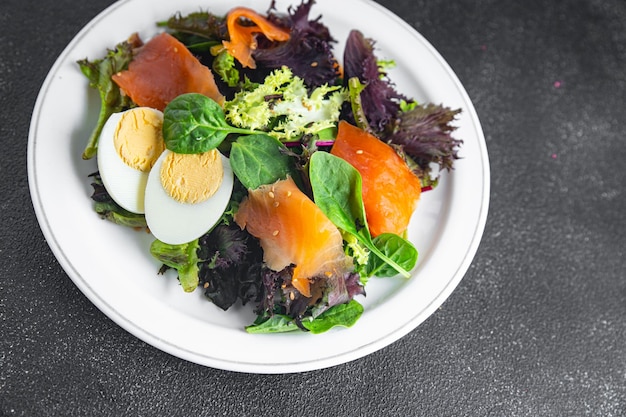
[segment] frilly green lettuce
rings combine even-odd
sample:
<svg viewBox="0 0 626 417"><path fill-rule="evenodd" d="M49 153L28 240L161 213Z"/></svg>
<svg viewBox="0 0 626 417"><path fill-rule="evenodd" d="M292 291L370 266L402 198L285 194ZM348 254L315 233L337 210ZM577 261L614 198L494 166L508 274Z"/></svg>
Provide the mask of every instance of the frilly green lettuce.
<svg viewBox="0 0 626 417"><path fill-rule="evenodd" d="M294 75L289 68L284 67L274 71L266 77L263 83L250 90L237 93L234 98L224 104L226 119L235 126L253 130L262 130L282 141L289 141L296 140L307 134L315 134L320 131L335 126L338 121L342 104L348 99L347 92L343 87L323 85L314 89L310 93L302 79Z"/></svg>

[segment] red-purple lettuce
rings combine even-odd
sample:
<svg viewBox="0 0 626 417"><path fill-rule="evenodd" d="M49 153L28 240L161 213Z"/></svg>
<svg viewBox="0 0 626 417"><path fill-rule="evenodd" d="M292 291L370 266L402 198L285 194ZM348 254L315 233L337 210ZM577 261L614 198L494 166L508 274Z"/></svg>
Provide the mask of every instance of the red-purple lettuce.
<svg viewBox="0 0 626 417"><path fill-rule="evenodd" d="M334 85L339 75L339 65L333 53L333 45L336 41L331 35L329 29L320 21L321 15L310 21L309 13L316 0L303 1L296 9L289 7L287 15L281 15L276 12L273 1L268 14L268 19L276 24L290 29L290 40L276 44L264 42L262 38L258 38L258 48L253 52L253 56L258 66L272 70L287 65L295 75L303 79L308 87L313 88L326 84Z"/></svg>

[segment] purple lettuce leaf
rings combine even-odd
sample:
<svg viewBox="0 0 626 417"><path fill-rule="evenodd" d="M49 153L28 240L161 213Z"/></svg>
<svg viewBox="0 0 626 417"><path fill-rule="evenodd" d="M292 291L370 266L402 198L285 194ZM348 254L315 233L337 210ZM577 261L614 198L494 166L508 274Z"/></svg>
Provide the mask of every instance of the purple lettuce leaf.
<svg viewBox="0 0 626 417"><path fill-rule="evenodd" d="M220 224L209 233L199 239L198 258L202 260L199 264L199 285L203 287L205 296L220 308L226 310L238 300L245 304L250 301L259 302L261 295L261 285L259 275L254 268L262 263L262 251L256 239L235 225Z"/></svg>
<svg viewBox="0 0 626 417"><path fill-rule="evenodd" d="M395 117L400 110L400 102L410 100L405 96L397 92L393 84L380 70L377 59L374 53L374 41L367 38L358 30L352 30L347 39L344 54L344 82L347 87L350 78L356 78L366 87L360 92L361 107L372 131L377 132L383 131L388 123Z"/></svg>
<svg viewBox="0 0 626 417"><path fill-rule="evenodd" d="M319 277L311 279L311 297L306 297L294 288L291 282L293 271L293 266L289 266L281 271L275 272L264 267L262 273L263 295L256 313L263 317L270 317L276 314L282 315L292 318L299 325L304 317L309 316L316 317L334 306L347 303L357 295L365 295L365 290L361 283L359 274L354 272L326 277Z"/></svg>
<svg viewBox="0 0 626 417"><path fill-rule="evenodd" d="M313 307L312 312L313 317L316 317L334 306L347 303L358 295L365 295L365 289L361 282L360 275L355 272L350 272L342 275L333 275L323 281L323 297L321 301Z"/></svg>
<svg viewBox="0 0 626 417"><path fill-rule="evenodd" d="M452 134L457 128L451 124L455 119L456 115L460 113L460 109L453 110L448 107L429 103L422 105L417 105L413 109L399 113L388 125L382 138L392 144L400 146L402 150L418 164L422 170L428 171L428 166L433 163L438 165L440 170L451 170L455 160L459 158L458 151L463 140L455 139Z"/></svg>
<svg viewBox="0 0 626 417"><path fill-rule="evenodd" d="M289 7L287 15L280 15L275 10L273 1L268 14L268 20L280 26L290 28L290 38L287 42L275 43L264 42L262 37L258 37L258 46L253 55L258 67L270 70L288 66L296 76L302 78L308 87L313 88L326 84L333 85L339 76L339 65L333 53L333 43L337 42L332 37L328 28L320 20L321 16L309 21L309 13L316 0L303 1L296 9Z"/></svg>
<svg viewBox="0 0 626 417"><path fill-rule="evenodd" d="M352 31L348 37L344 58L345 83L349 83L351 79L358 79L359 83L364 86L359 95L358 107L361 124L366 123L370 131L382 140L396 146L400 155L406 155L411 159L410 164L416 175L422 179L424 184L436 184L436 178L431 178L431 164L437 164L440 170L452 170L454 161L459 158L458 151L462 141L454 138L452 134L457 128L451 124L461 111L430 103L419 105L413 100L397 92L390 80L381 72L374 54L374 42L366 38L359 31ZM357 115L349 115L355 121Z"/></svg>

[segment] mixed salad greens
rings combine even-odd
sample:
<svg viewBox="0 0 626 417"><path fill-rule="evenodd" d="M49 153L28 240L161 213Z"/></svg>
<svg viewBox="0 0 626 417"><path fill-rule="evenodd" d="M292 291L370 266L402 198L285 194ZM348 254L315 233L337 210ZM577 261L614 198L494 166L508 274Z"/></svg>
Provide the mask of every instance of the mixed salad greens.
<svg viewBox="0 0 626 417"><path fill-rule="evenodd" d="M314 0L303 0L301 4L279 14L273 1L261 20L245 11L238 16L241 34L229 31L231 14L223 16L204 11L184 15L176 14L156 25L184 44L203 64L212 69L225 102L219 103L199 93L182 94L170 102L164 110L163 135L167 149L182 153L201 153L215 148L228 157L235 175L235 186L229 203L218 224L200 238L182 245L173 245L155 240L150 249L152 255L162 263L160 273L175 268L184 291L200 288L211 302L225 310L237 303L252 303L259 318L245 329L252 334L303 330L318 334L335 326L350 326L357 321L364 309L354 296L365 294L365 285L370 277L407 276L417 261L417 250L403 235L388 233L373 237L369 230L362 199L362 177L355 168L330 153L340 121L347 121L392 146L419 179L423 189L436 187L440 170L451 170L462 141L451 136L455 129L452 123L460 111L430 103L420 103L397 91L385 70L393 63L375 57L375 42L357 30L350 31L341 64L332 50L336 41L320 18L309 17ZM278 272L267 267L259 241L233 220L248 191L290 176L341 231L345 252L354 264L351 272L336 280L311 277L318 289L315 296L307 297L290 285L294 264ZM88 159L95 155L102 127L111 115L137 105L112 81L112 76L128 68L142 42L135 35L115 46L101 59L79 61L80 68L101 97L100 117L82 157ZM96 213L111 221L127 227L146 228L144 215L127 212L114 202L96 172L92 177ZM233 54L227 43L241 42L241 38L247 39L247 51Z"/></svg>

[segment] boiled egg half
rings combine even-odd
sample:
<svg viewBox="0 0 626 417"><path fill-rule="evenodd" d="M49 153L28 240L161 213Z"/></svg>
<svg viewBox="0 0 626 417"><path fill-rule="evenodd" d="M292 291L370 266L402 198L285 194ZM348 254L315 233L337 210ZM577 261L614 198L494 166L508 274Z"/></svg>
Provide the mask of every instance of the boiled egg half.
<svg viewBox="0 0 626 417"><path fill-rule="evenodd" d="M158 158L165 149L162 133L163 113L158 110L146 107L139 107L111 115L103 127L98 143L97 162L101 178L106 189L115 202L128 211L141 214L145 212L144 199L144 194L149 172Z"/></svg>
<svg viewBox="0 0 626 417"><path fill-rule="evenodd" d="M145 193L146 221L151 232L157 239L169 244L183 244L198 238L211 229L220 219L230 200L234 183L234 175L228 159L215 149L201 154L180 154L165 150L156 162L149 175Z"/></svg>
<svg viewBox="0 0 626 417"><path fill-rule="evenodd" d="M192 241L210 230L220 219L230 200L234 183L234 175L228 159L215 149L202 154L179 154L167 150L162 135L163 112L147 107L139 107L111 115L103 128L99 139L97 159L98 167L102 181L109 194L118 205L131 212L145 215L149 230L158 239L167 244L182 244Z"/></svg>

